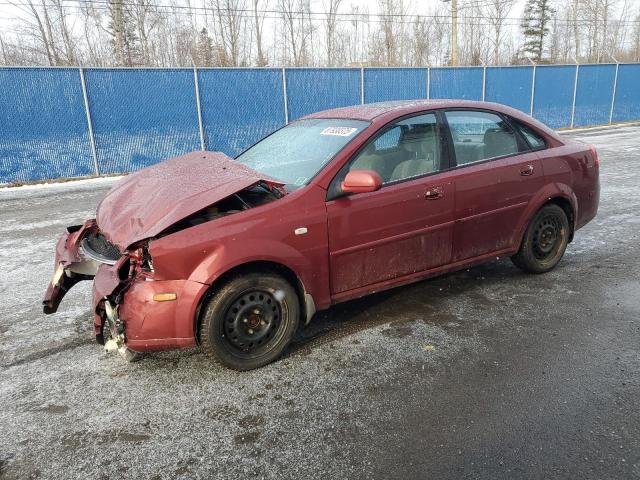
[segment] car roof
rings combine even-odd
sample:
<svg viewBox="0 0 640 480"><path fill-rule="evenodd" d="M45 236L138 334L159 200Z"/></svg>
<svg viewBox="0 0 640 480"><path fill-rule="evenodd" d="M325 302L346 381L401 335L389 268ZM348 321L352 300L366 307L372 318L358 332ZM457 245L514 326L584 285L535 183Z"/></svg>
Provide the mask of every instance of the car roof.
<svg viewBox="0 0 640 480"><path fill-rule="evenodd" d="M473 108L486 108L498 111L504 111L504 106L498 104L486 102L464 100L446 99L421 99L417 100L397 101L390 101L357 105L331 109L313 113L302 118L304 119L317 118L334 118L364 120L370 121L381 115L389 113L394 113L400 116L425 109L452 108L466 107Z"/></svg>
<svg viewBox="0 0 640 480"><path fill-rule="evenodd" d="M300 119L345 119L387 122L399 117L431 109L457 108L484 109L508 115L532 127L545 134L548 140L553 139L553 146L559 146L565 144L567 140L561 137L554 131L536 119L520 111L506 105L490 102L453 99L417 99L419 100L396 101L390 101L357 105L331 109L312 113Z"/></svg>

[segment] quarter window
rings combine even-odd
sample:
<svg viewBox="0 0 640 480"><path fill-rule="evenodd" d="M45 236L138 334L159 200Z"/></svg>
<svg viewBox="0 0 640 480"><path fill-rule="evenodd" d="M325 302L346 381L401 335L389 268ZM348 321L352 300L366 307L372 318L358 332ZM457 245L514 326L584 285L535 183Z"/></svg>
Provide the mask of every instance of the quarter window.
<svg viewBox="0 0 640 480"><path fill-rule="evenodd" d="M453 141L457 164L462 165L493 158L517 154L521 149L514 131L499 115L480 111L448 111L446 115Z"/></svg>
<svg viewBox="0 0 640 480"><path fill-rule="evenodd" d="M541 136L536 133L530 128L518 121L517 124L518 128L522 134L526 139L532 149L535 150L543 148L546 146L545 140Z"/></svg>

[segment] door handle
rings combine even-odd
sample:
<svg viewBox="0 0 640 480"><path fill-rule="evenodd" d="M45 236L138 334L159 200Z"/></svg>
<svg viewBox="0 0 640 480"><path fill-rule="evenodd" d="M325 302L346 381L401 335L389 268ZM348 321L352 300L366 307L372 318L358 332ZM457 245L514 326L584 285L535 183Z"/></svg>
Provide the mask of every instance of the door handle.
<svg viewBox="0 0 640 480"><path fill-rule="evenodd" d="M523 176L529 176L533 174L534 172L534 166L530 164L520 170L520 174Z"/></svg>
<svg viewBox="0 0 640 480"><path fill-rule="evenodd" d="M444 196L444 192L442 188L442 187L437 186L439 187L434 187L429 189L425 192L424 196L426 200L433 200L441 198Z"/></svg>

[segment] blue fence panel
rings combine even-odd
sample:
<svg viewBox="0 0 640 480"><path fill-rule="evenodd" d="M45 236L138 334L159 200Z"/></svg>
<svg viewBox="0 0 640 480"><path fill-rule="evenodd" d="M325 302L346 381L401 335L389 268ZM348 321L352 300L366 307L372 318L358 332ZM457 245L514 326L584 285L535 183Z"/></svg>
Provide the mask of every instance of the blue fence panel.
<svg viewBox="0 0 640 480"><path fill-rule="evenodd" d="M524 66L520 67L487 67L486 74L485 100L499 103L507 105L529 114L531 105L531 93L533 78L533 67L529 66Z"/></svg>
<svg viewBox="0 0 640 480"><path fill-rule="evenodd" d="M576 66L538 66L536 69L536 77L533 116L552 128L570 127L573 101L573 93L575 78Z"/></svg>
<svg viewBox="0 0 640 480"><path fill-rule="evenodd" d="M435 99L444 98L474 100L482 100L483 78L483 69L478 67L457 67L455 68L434 68L430 69L430 97Z"/></svg>
<svg viewBox="0 0 640 480"><path fill-rule="evenodd" d="M79 73L79 69L11 68L2 68L0 75L0 183L89 175L94 173Z"/></svg>
<svg viewBox="0 0 640 480"><path fill-rule="evenodd" d="M193 69L86 69L85 76L101 173L128 172L200 148ZM0 183L90 175L94 172L79 70L75 68L23 68L7 67L0 70ZM203 69L198 72L205 142L209 150L219 150L233 156L285 123L282 69ZM430 68L430 91L427 95L427 68L365 68L363 82L366 102L424 98L482 99L484 69L480 67ZM322 109L359 104L361 100L360 68L316 69L318 68L286 69L287 102L290 121ZM553 128L568 127L571 122L576 67L571 65L537 66L533 115ZM574 126L607 124L611 110L615 65L584 65L580 67L575 97ZM530 109L532 66L486 67L485 99L509 105L528 113ZM617 122L640 120L640 64L622 64L619 68L612 120Z"/></svg>
<svg viewBox="0 0 640 480"><path fill-rule="evenodd" d="M615 65L583 65L579 67L574 119L574 126L587 126L607 124L609 120L615 74Z"/></svg>
<svg viewBox="0 0 640 480"><path fill-rule="evenodd" d="M364 99L366 103L395 100L405 100L422 99L427 98L427 68L366 68L364 71Z"/></svg>
<svg viewBox="0 0 640 480"><path fill-rule="evenodd" d="M618 122L636 120L640 119L640 64L621 64L619 67L613 116L613 121Z"/></svg>
<svg viewBox="0 0 640 480"><path fill-rule="evenodd" d="M193 69L89 69L85 73L99 166L102 173L112 173L132 171L200 148Z"/></svg>
<svg viewBox="0 0 640 480"><path fill-rule="evenodd" d="M286 69L288 112L290 121L311 113L322 110L359 104L361 103L360 92L360 69L345 68L335 69Z"/></svg>
<svg viewBox="0 0 640 480"><path fill-rule="evenodd" d="M207 150L221 151L233 157L263 137L285 124L282 73L280 69L210 69L198 71L201 108Z"/></svg>

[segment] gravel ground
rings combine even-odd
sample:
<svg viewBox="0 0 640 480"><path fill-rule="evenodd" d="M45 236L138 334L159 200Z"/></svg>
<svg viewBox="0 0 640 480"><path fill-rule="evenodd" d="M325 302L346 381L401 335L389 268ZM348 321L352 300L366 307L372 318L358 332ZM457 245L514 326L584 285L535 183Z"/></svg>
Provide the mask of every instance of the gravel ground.
<svg viewBox="0 0 640 480"><path fill-rule="evenodd" d="M639 356L640 328L640 126L566 134L596 144L601 154L602 205L597 219L577 233L558 269L542 276L523 275L507 259L340 305L318 315L310 327L301 332L285 358L257 371L239 373L224 369L193 350L151 354L138 363L126 364L116 355L107 355L91 340L90 282L78 285L65 299L58 314L44 317L39 302L52 272L54 242L64 227L89 217L113 180L97 180L60 185L0 190L0 292L0 479L147 478L527 478L640 478Z"/></svg>

